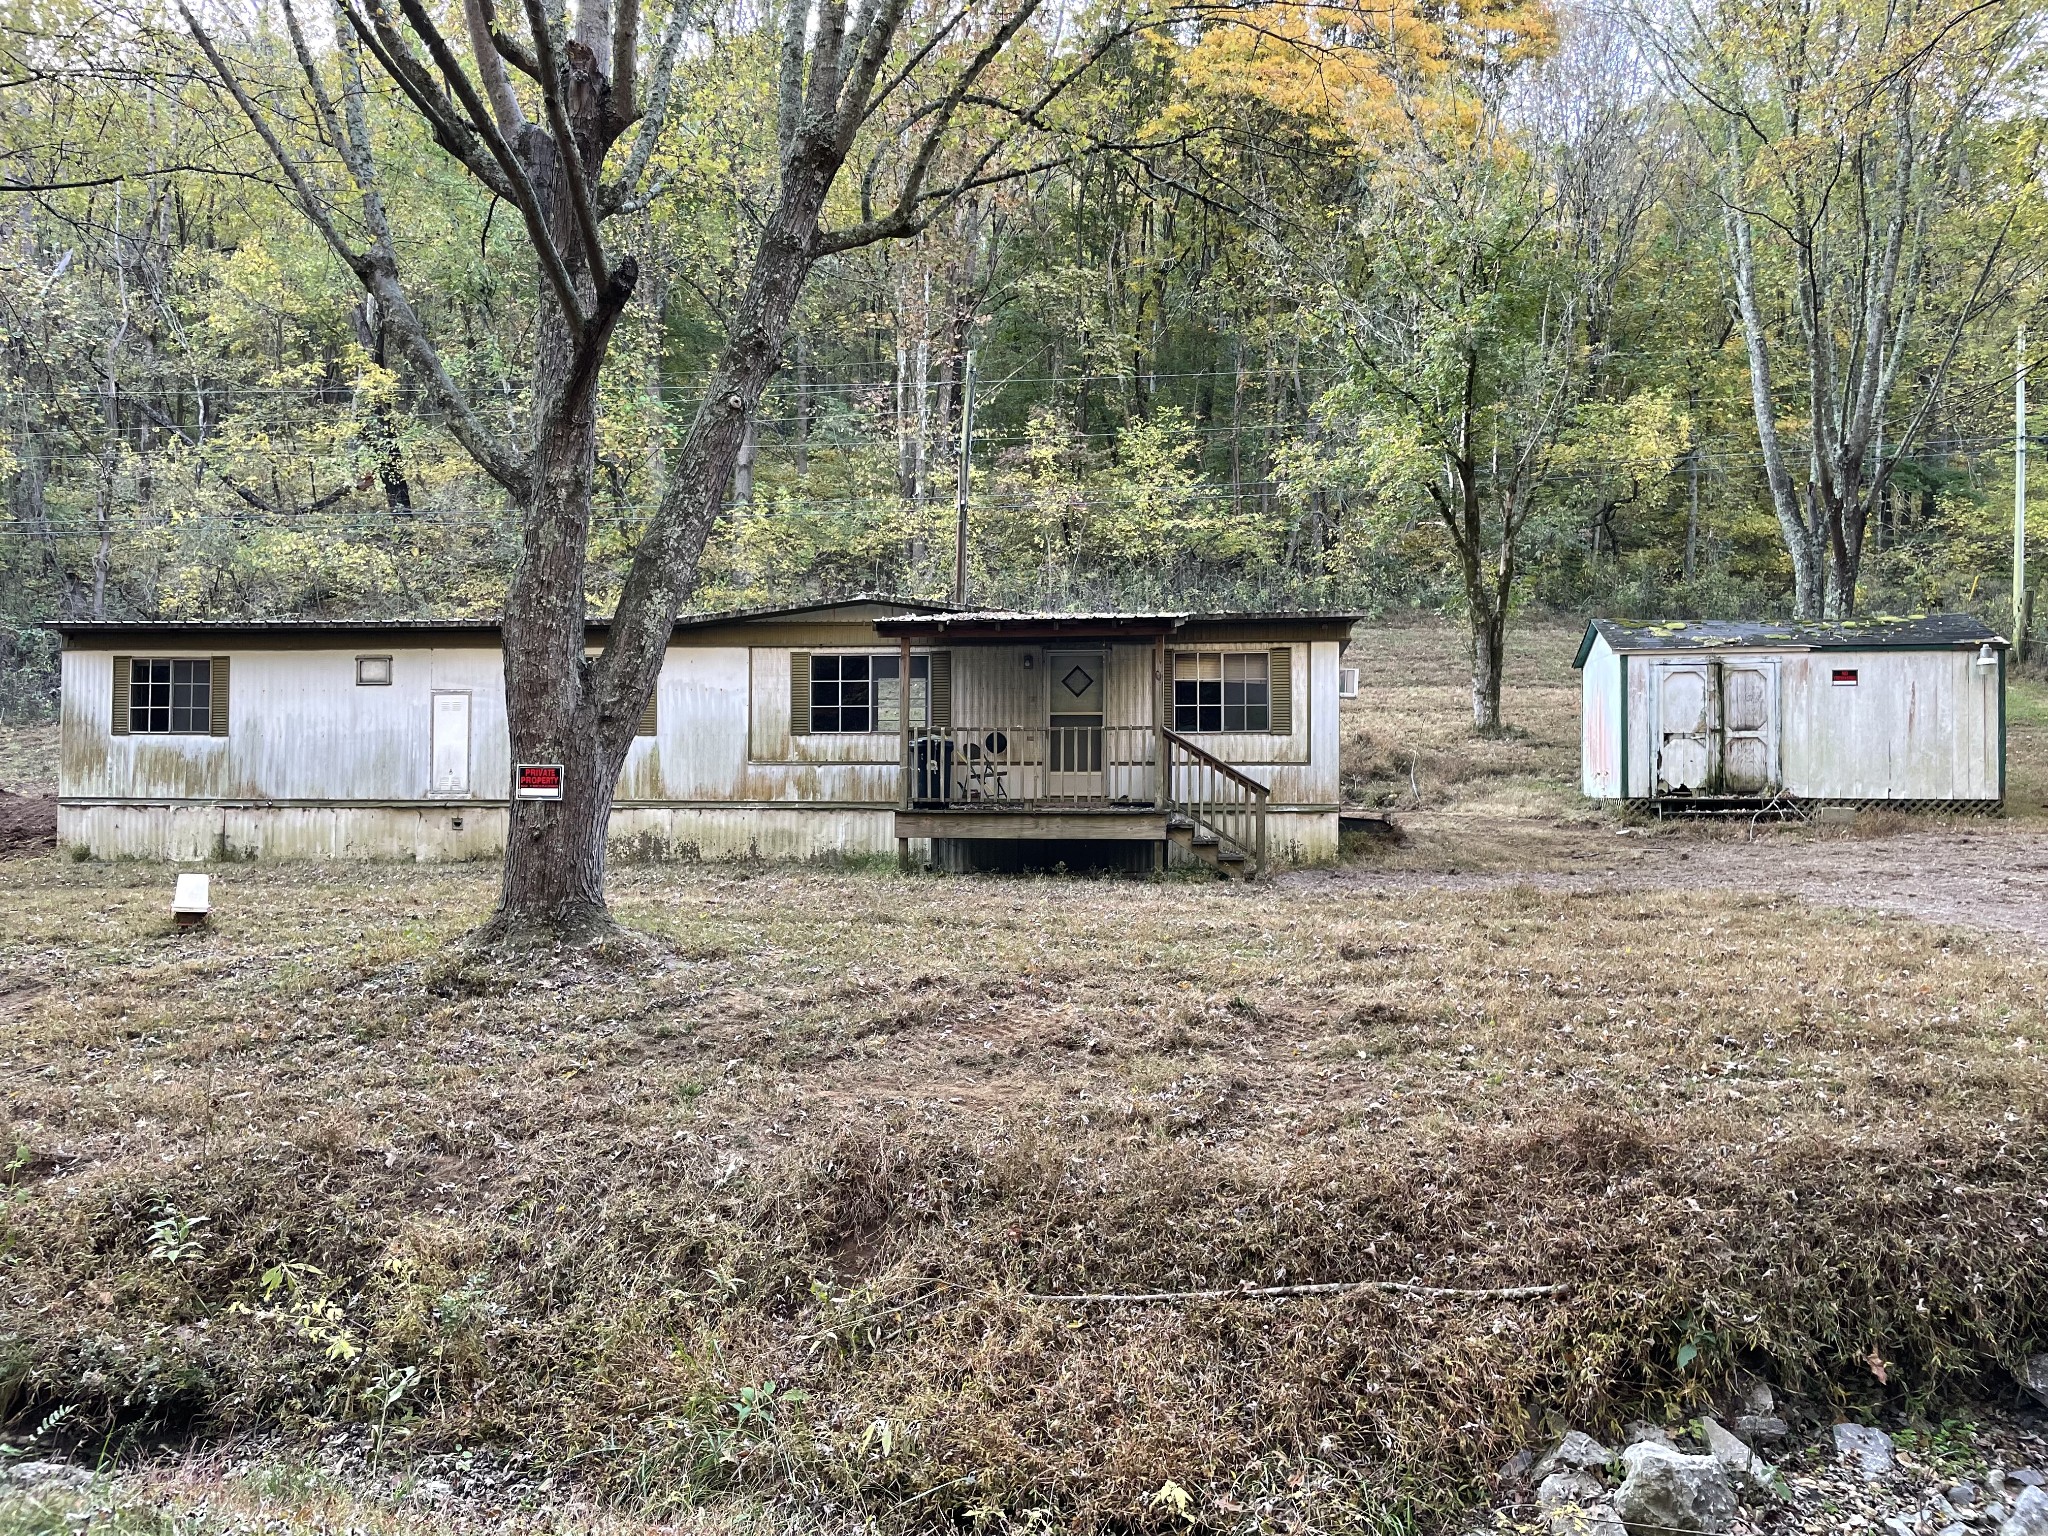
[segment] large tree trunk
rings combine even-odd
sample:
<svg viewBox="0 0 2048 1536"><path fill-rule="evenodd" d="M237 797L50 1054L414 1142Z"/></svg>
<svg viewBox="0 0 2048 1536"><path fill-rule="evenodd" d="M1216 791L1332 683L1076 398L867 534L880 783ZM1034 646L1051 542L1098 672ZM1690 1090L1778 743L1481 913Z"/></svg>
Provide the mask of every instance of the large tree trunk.
<svg viewBox="0 0 2048 1536"><path fill-rule="evenodd" d="M631 740L600 729L585 656L585 571L595 472L596 391L575 379L579 351L570 323L543 282L537 322L532 499L522 510L522 549L507 596L503 628L505 696L514 774L519 764L554 764L562 768L560 801L510 799L507 851L498 912L482 936L490 942L537 932L574 939L610 928L603 892L606 829L625 748ZM595 291L575 232L558 149L548 136L529 125L517 146L538 198L552 213L557 244L586 303Z"/></svg>
<svg viewBox="0 0 2048 1536"><path fill-rule="evenodd" d="M1497 609L1473 605L1469 611L1471 650L1473 724L1475 731L1485 735L1498 735L1502 729L1501 699L1505 645L1505 613Z"/></svg>
<svg viewBox="0 0 2048 1536"><path fill-rule="evenodd" d="M814 259L813 244L831 166L793 166L757 249L753 270L697 415L673 462L662 501L625 582L604 651L593 661L584 658L584 554L594 470L595 396L569 416L543 415L554 427L537 446L536 505L526 518L527 538L508 600L505 633L507 698L515 761L561 764L564 797L558 802L513 801L499 909L480 936L487 943L527 935L594 937L612 928L603 893L606 831L618 778L639 717L653 689L682 603L694 584L698 562L732 479L752 414L778 365L792 314ZM557 401L569 350L543 342L536 401ZM565 326L546 334L564 341Z"/></svg>

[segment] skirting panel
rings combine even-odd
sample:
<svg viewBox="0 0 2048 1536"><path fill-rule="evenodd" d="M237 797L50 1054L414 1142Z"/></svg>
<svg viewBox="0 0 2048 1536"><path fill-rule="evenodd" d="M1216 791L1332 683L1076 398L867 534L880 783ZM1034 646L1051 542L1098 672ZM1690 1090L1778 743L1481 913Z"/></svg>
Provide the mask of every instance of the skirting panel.
<svg viewBox="0 0 2048 1536"><path fill-rule="evenodd" d="M450 806L249 806L103 803L59 806L59 844L96 857L228 862L247 859L370 860L441 862L496 858L502 854L508 821L504 807ZM655 807L642 805L615 809L608 834L614 860L808 859L896 854L897 813L893 807ZM1332 813L1273 813L1268 819L1271 856L1276 863L1327 861L1337 854L1337 817ZM914 856L925 858L929 845L914 839Z"/></svg>

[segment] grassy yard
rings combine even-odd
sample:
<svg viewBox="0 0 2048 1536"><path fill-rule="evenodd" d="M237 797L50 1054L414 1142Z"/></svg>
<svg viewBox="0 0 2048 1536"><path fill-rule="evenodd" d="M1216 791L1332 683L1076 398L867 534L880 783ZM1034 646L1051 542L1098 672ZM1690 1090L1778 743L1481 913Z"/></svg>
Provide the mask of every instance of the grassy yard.
<svg viewBox="0 0 2048 1536"><path fill-rule="evenodd" d="M320 1445L459 1487L469 1457L516 1472L441 1515L235 1480L214 1511L379 1530L554 1527L565 1487L632 1522L763 1532L867 1515L889 1530L1387 1529L1446 1521L1508 1451L1567 1423L1597 1429L1696 1410L1743 1367L1768 1374L1797 1411L1924 1406L1979 1387L2048 1332L2048 962L1964 932L1732 891L1429 885L1309 874L1251 888L1173 881L941 877L751 865L627 867L612 880L618 915L647 940L545 966L480 963L452 945L490 906L492 867L224 866L211 932L172 932L162 868L0 859L0 1084L8 1113L0 1393L19 1426L65 1411L50 1440L139 1449L166 1435ZM1566 787L1575 696L1561 632L1518 650L1506 741L1472 743L1442 635L1390 635L1388 675L1347 719L1347 770L1362 795L1422 793L1407 861L1458 848L1453 818L1492 829L1489 861L1589 835ZM1047 1300L1372 1281L1348 1294ZM0 1500L0 1533L67 1528L40 1515Z"/></svg>

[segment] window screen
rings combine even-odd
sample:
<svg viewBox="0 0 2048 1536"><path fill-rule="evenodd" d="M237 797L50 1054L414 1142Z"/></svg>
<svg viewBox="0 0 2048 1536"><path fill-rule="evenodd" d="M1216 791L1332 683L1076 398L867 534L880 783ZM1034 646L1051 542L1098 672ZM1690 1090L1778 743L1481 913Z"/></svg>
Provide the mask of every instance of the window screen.
<svg viewBox="0 0 2048 1536"><path fill-rule="evenodd" d="M207 659L161 659L141 658L130 660L129 729L132 734L209 734L212 729L212 663Z"/></svg>
<svg viewBox="0 0 2048 1536"><path fill-rule="evenodd" d="M1242 653L1182 652L1174 656L1174 730L1185 733L1264 732L1271 728L1269 658L1266 652Z"/></svg>

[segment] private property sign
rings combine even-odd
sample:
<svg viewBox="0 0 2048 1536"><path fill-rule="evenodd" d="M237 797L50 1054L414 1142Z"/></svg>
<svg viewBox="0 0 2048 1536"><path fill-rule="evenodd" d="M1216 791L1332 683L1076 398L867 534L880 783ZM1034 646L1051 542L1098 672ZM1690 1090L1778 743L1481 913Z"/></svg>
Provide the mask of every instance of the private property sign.
<svg viewBox="0 0 2048 1536"><path fill-rule="evenodd" d="M563 767L558 764L519 764L515 771L515 798L522 800L544 800L559 801L562 797Z"/></svg>

